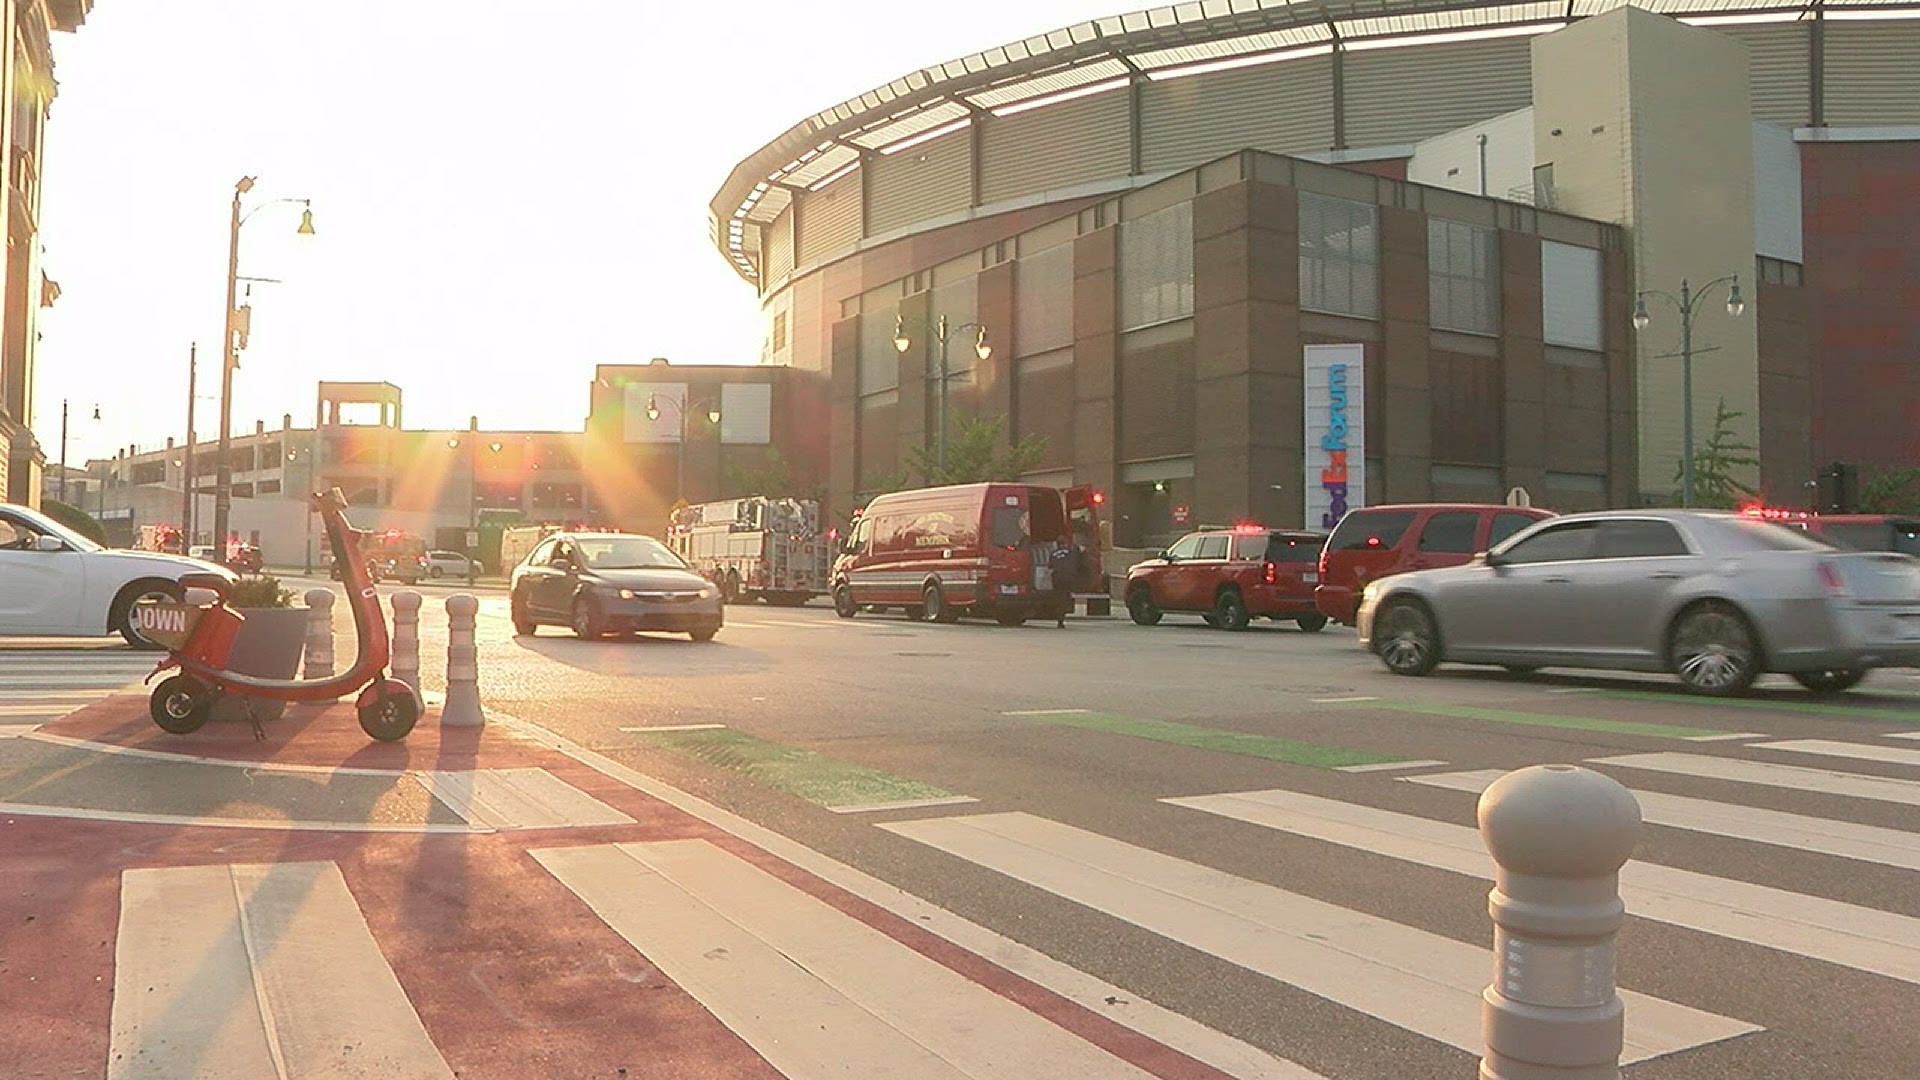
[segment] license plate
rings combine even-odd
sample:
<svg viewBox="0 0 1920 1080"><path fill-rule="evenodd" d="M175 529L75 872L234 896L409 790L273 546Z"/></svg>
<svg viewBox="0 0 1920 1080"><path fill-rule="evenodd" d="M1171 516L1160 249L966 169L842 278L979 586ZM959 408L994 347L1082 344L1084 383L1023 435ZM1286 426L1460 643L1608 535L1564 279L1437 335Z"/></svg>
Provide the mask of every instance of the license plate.
<svg viewBox="0 0 1920 1080"><path fill-rule="evenodd" d="M1305 572L1301 574L1301 581L1305 584L1316 584L1318 580L1317 572Z"/></svg>
<svg viewBox="0 0 1920 1080"><path fill-rule="evenodd" d="M999 587L1001 594L1018 594L1021 590L1020 585L1010 584L1006 584Z"/></svg>

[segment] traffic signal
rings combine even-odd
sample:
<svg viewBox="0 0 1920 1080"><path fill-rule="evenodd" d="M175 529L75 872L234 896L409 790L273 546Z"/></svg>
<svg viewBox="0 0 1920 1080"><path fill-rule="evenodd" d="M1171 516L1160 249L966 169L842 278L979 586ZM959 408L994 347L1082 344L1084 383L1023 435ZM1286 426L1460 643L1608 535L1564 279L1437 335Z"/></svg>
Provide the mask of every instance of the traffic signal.
<svg viewBox="0 0 1920 1080"><path fill-rule="evenodd" d="M1846 463L1836 462L1820 469L1816 481L1817 512L1829 514L1844 514L1856 512L1858 497L1858 466Z"/></svg>

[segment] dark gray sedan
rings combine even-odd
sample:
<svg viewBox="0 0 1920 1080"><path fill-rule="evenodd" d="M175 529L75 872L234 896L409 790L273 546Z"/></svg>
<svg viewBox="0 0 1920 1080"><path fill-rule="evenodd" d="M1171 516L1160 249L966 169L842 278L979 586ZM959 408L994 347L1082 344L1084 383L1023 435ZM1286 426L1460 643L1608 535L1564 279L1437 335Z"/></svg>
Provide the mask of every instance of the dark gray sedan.
<svg viewBox="0 0 1920 1080"><path fill-rule="evenodd" d="M1395 674L1424 675L1442 661L1499 665L1519 672L1554 666L1674 672L1691 692L1722 695L1742 692L1763 671L1783 672L1815 692L1837 692L1856 685L1872 667L1920 665L1920 561L1904 554L1846 551L1770 523L1736 514L1678 511L1612 511L1552 518L1522 532L1465 566L1404 574L1374 582L1365 589L1357 618L1360 640Z"/></svg>
<svg viewBox="0 0 1920 1080"><path fill-rule="evenodd" d="M541 624L567 625L581 638L592 639L614 634L646 631L685 632L698 642L710 641L723 626L723 606L719 588L692 571L676 554L654 538L634 534L567 532L552 534L535 547L511 574L511 615L516 632L531 636Z"/></svg>

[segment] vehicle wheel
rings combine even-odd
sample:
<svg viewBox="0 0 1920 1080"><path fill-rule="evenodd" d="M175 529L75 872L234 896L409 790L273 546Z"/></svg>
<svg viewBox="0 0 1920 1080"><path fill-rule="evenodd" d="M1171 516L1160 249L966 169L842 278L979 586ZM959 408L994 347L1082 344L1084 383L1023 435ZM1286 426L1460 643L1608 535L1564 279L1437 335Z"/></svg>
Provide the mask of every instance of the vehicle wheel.
<svg viewBox="0 0 1920 1080"><path fill-rule="evenodd" d="M512 624L517 635L522 636L535 636L538 625L531 616L523 595L515 593L510 601L510 611Z"/></svg>
<svg viewBox="0 0 1920 1080"><path fill-rule="evenodd" d="M1867 673L1865 669L1824 669L1826 670L1794 672L1791 677L1808 691L1824 694L1840 693L1851 688L1864 679Z"/></svg>
<svg viewBox="0 0 1920 1080"><path fill-rule="evenodd" d="M858 613L858 607L855 603L849 585L842 583L834 588L832 595L835 613L839 617L845 619L853 619Z"/></svg>
<svg viewBox="0 0 1920 1080"><path fill-rule="evenodd" d="M373 739L385 742L398 741L411 732L417 722L420 712L419 704L412 691L404 682L390 679L386 681L384 698L377 698L358 710L358 721L364 732Z"/></svg>
<svg viewBox="0 0 1920 1080"><path fill-rule="evenodd" d="M140 636L133 625L133 608L138 601L146 599L180 602L184 599L185 591L176 583L159 578L135 582L123 588L112 604L109 615L109 626L136 650L159 651L164 647Z"/></svg>
<svg viewBox="0 0 1920 1080"><path fill-rule="evenodd" d="M1213 613L1216 625L1229 631L1240 631L1246 629L1250 621L1250 616L1244 600L1240 593L1234 589L1225 589L1219 594Z"/></svg>
<svg viewBox="0 0 1920 1080"><path fill-rule="evenodd" d="M1389 601L1376 615L1374 623L1374 641L1375 651L1389 671L1397 675L1422 676L1431 672L1441 660L1441 644L1438 630L1430 611L1420 601L1402 599Z"/></svg>
<svg viewBox="0 0 1920 1080"><path fill-rule="evenodd" d="M1312 615L1304 615L1296 617L1294 621L1299 629L1304 632L1313 633L1321 631L1329 621L1324 615L1316 614Z"/></svg>
<svg viewBox="0 0 1920 1080"><path fill-rule="evenodd" d="M923 590L922 603L923 617L930 622L948 624L958 621L959 612L945 600L942 588L936 583L929 583Z"/></svg>
<svg viewBox="0 0 1920 1080"><path fill-rule="evenodd" d="M430 578L437 579L441 578L444 572L442 566L434 565L429 567L428 573Z"/></svg>
<svg viewBox="0 0 1920 1080"><path fill-rule="evenodd" d="M1671 668L1690 692L1707 695L1735 695L1747 689L1759 673L1760 662L1758 645L1750 626L1738 610L1724 603L1706 602L1687 609L1675 621L1669 637L1669 660Z"/></svg>
<svg viewBox="0 0 1920 1080"><path fill-rule="evenodd" d="M188 675L173 675L160 682L149 697L150 716L159 727L172 734L187 734L197 730L208 721L215 695Z"/></svg>
<svg viewBox="0 0 1920 1080"><path fill-rule="evenodd" d="M1200 614L1204 624L1211 628L1219 629L1221 625L1216 615L1210 611Z"/></svg>
<svg viewBox="0 0 1920 1080"><path fill-rule="evenodd" d="M1129 616L1136 625L1151 626L1160 623L1163 614L1153 602L1150 591L1145 588L1138 588L1127 595L1127 607Z"/></svg>
<svg viewBox="0 0 1920 1080"><path fill-rule="evenodd" d="M573 606L570 625L577 637L589 640L600 638L605 632L598 606L590 597L583 597L576 600Z"/></svg>
<svg viewBox="0 0 1920 1080"><path fill-rule="evenodd" d="M1028 620L1028 615L1011 611L1002 611L995 614L996 623L1005 627L1014 627L1023 626Z"/></svg>
<svg viewBox="0 0 1920 1080"><path fill-rule="evenodd" d="M716 626L697 629L689 632L692 641L699 643L711 642L717 634L720 628Z"/></svg>

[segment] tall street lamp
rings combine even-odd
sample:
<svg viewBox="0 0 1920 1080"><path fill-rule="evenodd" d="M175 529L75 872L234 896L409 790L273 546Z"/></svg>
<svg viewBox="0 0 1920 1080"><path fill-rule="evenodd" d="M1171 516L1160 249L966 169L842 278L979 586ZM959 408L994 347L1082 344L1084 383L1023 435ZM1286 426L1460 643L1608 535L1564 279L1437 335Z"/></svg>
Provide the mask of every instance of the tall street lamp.
<svg viewBox="0 0 1920 1080"><path fill-rule="evenodd" d="M685 466L689 429L689 413L704 407L707 421L712 424L719 424L722 414L716 403L706 399L690 402L684 392L677 398L650 393L646 405L646 415L650 421L657 421L662 414L661 405L671 405L679 417L679 442L677 450L677 501L686 501Z"/></svg>
<svg viewBox="0 0 1920 1080"><path fill-rule="evenodd" d="M468 583L472 586L477 575L478 525L477 517L480 499L477 477L478 456L480 441L476 417L471 419L467 441L468 451L468 524L465 551L468 563ZM491 453L498 454L503 448L502 443L496 440L486 444ZM462 445L459 437L450 437L446 445L451 450L456 450Z"/></svg>
<svg viewBox="0 0 1920 1080"><path fill-rule="evenodd" d="M230 459L232 377L238 363L238 353L245 348L250 326L250 305L236 306L237 283L241 278L238 267L240 228L258 211L272 205L299 203L303 209L296 235L311 236L315 233L309 199L281 198L259 203L243 214L242 196L252 190L254 177L243 177L235 185L230 214L229 257L226 280L226 296L215 500L214 545L224 551L229 529L232 467Z"/></svg>
<svg viewBox="0 0 1920 1080"><path fill-rule="evenodd" d="M1744 312L1745 302L1741 295L1737 273L1714 279L1695 291L1683 277L1678 296L1663 290L1641 290L1637 295L1631 321L1636 331L1642 331L1652 322L1646 299L1652 297L1663 299L1675 306L1681 317L1681 351L1683 384L1682 405L1683 410L1682 507L1693 507L1695 499L1695 451L1693 427L1692 331L1696 308L1715 286L1727 284L1729 288L1725 306L1729 316L1738 317Z"/></svg>
<svg viewBox="0 0 1920 1080"><path fill-rule="evenodd" d="M67 455L69 431L68 420L69 405L68 400L63 398L61 418L61 442L59 466L60 470L57 487L59 502L67 503ZM101 420L100 408L96 403L92 411L92 420L97 422Z"/></svg>
<svg viewBox="0 0 1920 1080"><path fill-rule="evenodd" d="M946 315L940 315L931 322L916 318L911 323L918 329L930 329L938 344L937 355L938 400L937 411L936 462L943 473L947 465L949 378L948 345L950 337L971 330L975 331L974 352L982 362L990 358L992 350L987 341L987 327L976 320L951 326ZM905 354L914 343L908 333L909 322L896 314L893 342L897 352Z"/></svg>

